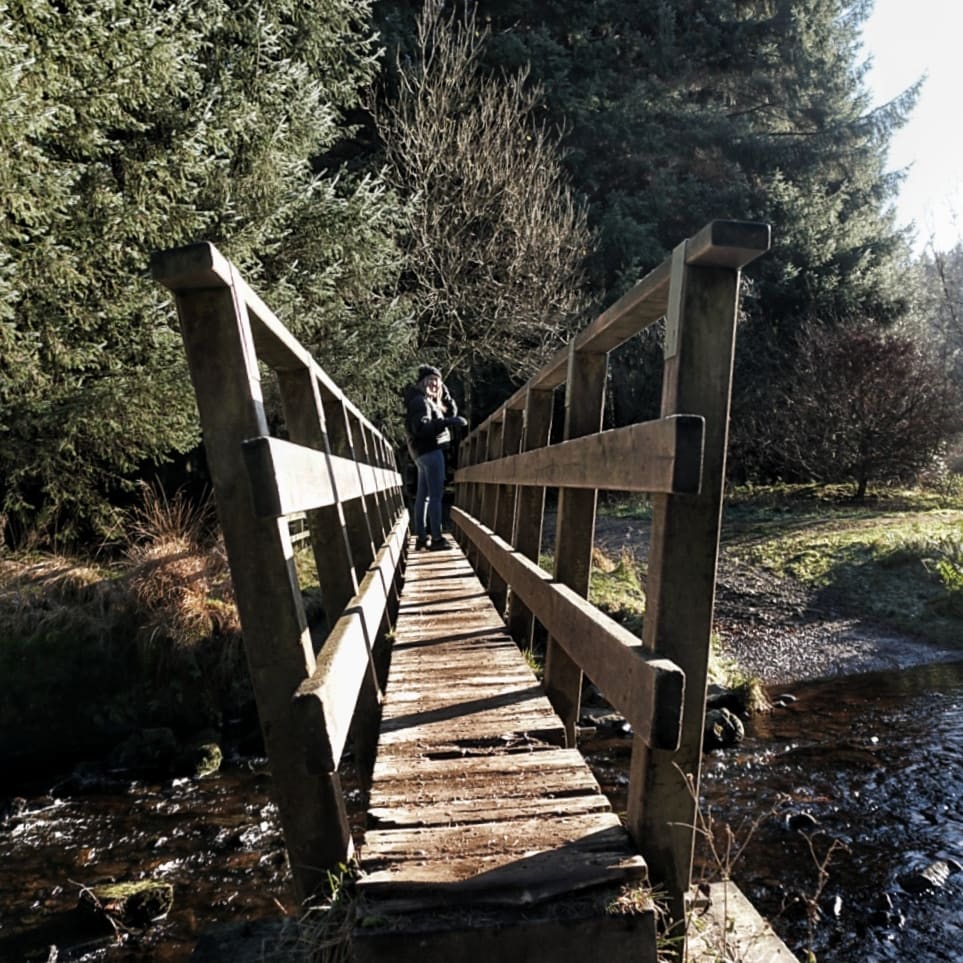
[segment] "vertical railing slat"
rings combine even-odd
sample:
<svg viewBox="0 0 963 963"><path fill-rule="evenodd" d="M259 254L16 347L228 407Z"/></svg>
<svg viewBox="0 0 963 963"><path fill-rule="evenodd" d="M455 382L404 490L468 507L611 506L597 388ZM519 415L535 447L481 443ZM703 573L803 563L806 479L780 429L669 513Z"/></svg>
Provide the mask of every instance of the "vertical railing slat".
<svg viewBox="0 0 963 963"><path fill-rule="evenodd" d="M497 490L492 528L495 534L510 542L512 538L516 499L518 486L506 485L498 485ZM505 412L501 442L500 457L516 454L519 450L522 432L523 411L514 409ZM489 586L489 593L498 612L504 616L507 602L507 586L502 578L493 571Z"/></svg>
<svg viewBox="0 0 963 963"><path fill-rule="evenodd" d="M590 489L559 488L553 571L556 579L584 597L588 596L593 548L597 491ZM593 353L575 350L574 341L570 345L565 411L564 439L568 440L598 432L602 426L608 353ZM581 669L559 645L549 638L545 666L545 690L565 725L569 745L574 747L576 727L580 709L582 677Z"/></svg>
<svg viewBox="0 0 963 963"><path fill-rule="evenodd" d="M375 557L375 532L367 499L362 496L343 502L343 508L347 533L359 583ZM351 413L342 398L330 395L322 388L322 396L326 417L332 454L357 462L357 455ZM363 482L362 467L358 465L358 480Z"/></svg>

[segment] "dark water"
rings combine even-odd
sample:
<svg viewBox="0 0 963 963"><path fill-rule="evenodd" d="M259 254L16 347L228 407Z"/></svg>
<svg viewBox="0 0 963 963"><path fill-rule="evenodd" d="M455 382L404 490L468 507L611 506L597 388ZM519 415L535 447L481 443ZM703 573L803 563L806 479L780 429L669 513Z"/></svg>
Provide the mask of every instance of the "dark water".
<svg viewBox="0 0 963 963"><path fill-rule="evenodd" d="M790 690L797 700L751 722L741 748L705 757L702 806L721 852L729 844L731 875L801 960L810 947L821 963L846 963L963 961L963 871L951 874L943 887L927 893L911 893L904 884L908 875L941 859L963 864L963 665L940 665L798 685ZM118 781L113 786L74 780L46 793L19 789L28 808L0 825L0 961L47 960L54 945L60 960L118 961L186 961L202 929L218 922L280 917L293 911L278 824L262 762L236 760L213 777L156 784ZM175 891L172 913L144 933L114 935L81 927L75 908L80 887L103 881L145 879L170 881ZM629 740L614 738L584 746L617 807L623 807ZM700 845L699 871L717 878L718 862Z"/></svg>
<svg viewBox="0 0 963 963"><path fill-rule="evenodd" d="M963 872L954 872L943 887L924 893L913 893L912 874L939 860L963 864L963 664L932 666L810 683L790 690L798 700L754 720L739 751L706 756L703 781L704 809L711 811L715 839L724 841L730 826L737 847L755 832L730 869L732 877L802 960L811 948L821 963L871 963L875 961L963 961ZM699 851L708 867L719 861L706 856L704 845ZM761 815L772 808L775 814L759 823ZM824 863L824 880L821 886L819 864Z"/></svg>
<svg viewBox="0 0 963 963"><path fill-rule="evenodd" d="M48 960L121 961L180 961L188 959L201 930L213 923L280 916L293 910L288 891L284 851L275 807L268 797L268 780L262 760L229 763L218 774L198 780L180 779L160 783L130 782L119 775L69 779L45 792L26 792L0 827L0 961ZM91 923L76 909L81 888L107 881L159 880L174 885L174 905L167 917L142 932L116 933L102 923Z"/></svg>

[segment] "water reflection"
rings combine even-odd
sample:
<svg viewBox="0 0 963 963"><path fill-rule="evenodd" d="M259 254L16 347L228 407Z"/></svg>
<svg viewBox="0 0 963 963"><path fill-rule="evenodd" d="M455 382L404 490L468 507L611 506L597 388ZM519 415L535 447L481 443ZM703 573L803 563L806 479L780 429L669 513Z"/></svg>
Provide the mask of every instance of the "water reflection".
<svg viewBox="0 0 963 963"><path fill-rule="evenodd" d="M801 958L811 946L822 963L884 960L945 961L963 959L959 909L963 872L953 873L944 887L925 894L908 893L906 879L939 859L963 864L963 664L945 664L809 683L793 688L796 701L754 720L739 751L707 756L703 784L704 803L719 827L728 824L739 834L770 806L779 811L760 826L733 869L733 877ZM834 839L841 844L828 859L826 884L820 893L818 868ZM810 907L819 911L814 919L806 913ZM793 828L802 821L804 833Z"/></svg>

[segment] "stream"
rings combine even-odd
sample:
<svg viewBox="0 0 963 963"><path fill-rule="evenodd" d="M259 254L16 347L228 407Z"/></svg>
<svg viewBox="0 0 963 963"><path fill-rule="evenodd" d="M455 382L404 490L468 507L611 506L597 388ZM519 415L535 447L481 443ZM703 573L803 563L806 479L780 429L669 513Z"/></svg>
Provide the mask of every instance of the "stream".
<svg viewBox="0 0 963 963"><path fill-rule="evenodd" d="M770 696L790 695L784 704L747 722L745 739L737 749L713 751L704 758L695 880L731 877L801 961L811 949L819 963L963 962L963 664L941 664L809 682L771 689ZM595 769L617 806L624 806L624 763L609 743ZM923 872L933 865L950 871L933 886Z"/></svg>
<svg viewBox="0 0 963 963"><path fill-rule="evenodd" d="M711 753L705 760L702 807L731 828L739 846L756 822L760 824L731 870L732 878L802 960L811 948L821 963L872 963L891 960L930 963L963 959L963 664L938 664L809 683L789 689L797 700L755 719L738 751ZM949 873L934 886L921 872L941 864ZM773 809L773 816L759 823L760 814ZM823 864L826 876L820 885L819 864Z"/></svg>
<svg viewBox="0 0 963 963"><path fill-rule="evenodd" d="M125 780L120 774L80 773L43 792L22 786L20 798L8 806L0 835L0 955L2 963L38 960L129 961L187 961L202 930L212 924L281 916L294 910L288 890L284 850L276 809L270 798L266 759L233 759L203 780L177 779L158 784ZM81 888L104 882L143 879L173 884L174 906L165 918L141 932L114 932L110 926L91 920L77 909Z"/></svg>
<svg viewBox="0 0 963 963"><path fill-rule="evenodd" d="M704 760L702 813L716 844L715 857L700 843L695 874L717 880L722 866L801 960L811 948L820 963L963 962L963 664L940 664L805 683L772 690L770 695L791 694L792 700L747 722L745 739L737 749L710 753ZM186 961L203 931L215 924L281 917L295 910L288 890L282 840L263 758L231 758L216 774L198 780L132 781L120 773L76 772L54 784L28 782L7 789L0 805L0 961ZM107 880L159 879L175 887L172 911L143 932L116 932L85 919L76 907L81 889ZM617 735L591 740L583 747L616 807L623 809L630 738ZM921 872L935 865L945 869L930 888Z"/></svg>

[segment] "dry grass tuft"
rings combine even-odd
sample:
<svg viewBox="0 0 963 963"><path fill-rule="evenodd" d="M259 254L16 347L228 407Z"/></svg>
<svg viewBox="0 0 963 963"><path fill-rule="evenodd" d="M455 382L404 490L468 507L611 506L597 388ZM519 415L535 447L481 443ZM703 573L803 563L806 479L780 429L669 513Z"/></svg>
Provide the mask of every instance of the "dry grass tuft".
<svg viewBox="0 0 963 963"><path fill-rule="evenodd" d="M191 506L179 491L172 500L152 489L145 488L143 504L131 514L131 541L125 555L130 566L129 587L137 603L147 613L143 632L152 640L160 635L180 646L194 646L213 635L235 635L240 629L223 545L211 536L212 510L209 501L200 506Z"/></svg>
<svg viewBox="0 0 963 963"><path fill-rule="evenodd" d="M123 591L113 572L107 569L73 562L57 555L41 559L0 559L0 624L5 634L14 637L34 637L58 633L71 633L103 640L108 637L119 612L123 606Z"/></svg>
<svg viewBox="0 0 963 963"><path fill-rule="evenodd" d="M618 563L606 555L600 547L594 546L592 552L592 566L597 570L607 574L613 572L618 567Z"/></svg>

